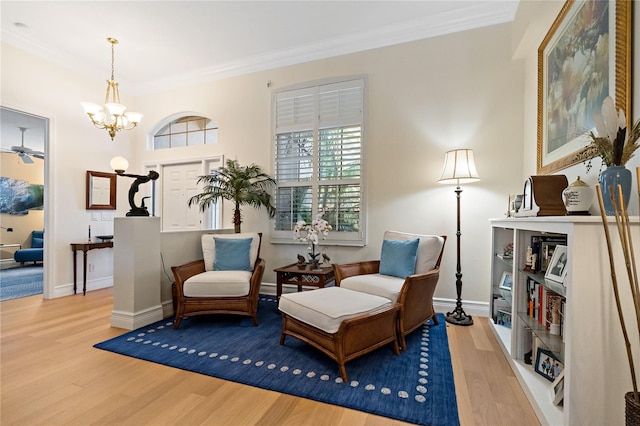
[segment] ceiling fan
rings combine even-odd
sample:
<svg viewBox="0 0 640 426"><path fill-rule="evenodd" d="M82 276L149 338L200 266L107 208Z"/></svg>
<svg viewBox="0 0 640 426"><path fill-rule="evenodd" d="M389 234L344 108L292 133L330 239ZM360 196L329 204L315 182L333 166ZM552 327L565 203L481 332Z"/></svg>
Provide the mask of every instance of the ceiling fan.
<svg viewBox="0 0 640 426"><path fill-rule="evenodd" d="M22 140L20 146L12 146L10 150L2 147L2 152L12 153L16 153L25 164L30 164L35 163L31 157L39 158L40 159L44 159L44 152L40 151L35 151L29 148L24 146L24 133L29 129L24 127L18 127L22 134Z"/></svg>

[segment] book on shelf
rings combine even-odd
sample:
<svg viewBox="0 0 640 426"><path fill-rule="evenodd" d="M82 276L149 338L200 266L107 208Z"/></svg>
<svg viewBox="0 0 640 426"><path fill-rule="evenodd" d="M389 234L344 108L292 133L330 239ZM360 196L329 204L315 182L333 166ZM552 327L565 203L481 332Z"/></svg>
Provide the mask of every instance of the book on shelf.
<svg viewBox="0 0 640 426"><path fill-rule="evenodd" d="M543 273L546 272L548 265L551 259L556 245L567 245L567 240L566 236L558 235L537 235L531 237L531 243L532 255L535 255L535 265L531 266L534 271Z"/></svg>
<svg viewBox="0 0 640 426"><path fill-rule="evenodd" d="M563 296L546 287L545 285L537 282L531 278L527 278L527 299L525 305L527 315L537 321L539 325L543 327L552 334L557 335L563 335L564 318L564 308L566 300Z"/></svg>

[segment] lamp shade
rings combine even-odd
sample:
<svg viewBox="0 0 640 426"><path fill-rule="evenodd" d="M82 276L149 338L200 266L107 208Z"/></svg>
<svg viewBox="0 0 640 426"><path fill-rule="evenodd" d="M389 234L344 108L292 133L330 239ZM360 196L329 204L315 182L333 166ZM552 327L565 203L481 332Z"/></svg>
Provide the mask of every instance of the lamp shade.
<svg viewBox="0 0 640 426"><path fill-rule="evenodd" d="M457 150L448 151L445 155L445 160L442 174L438 182L445 184L459 184L476 182L480 180L475 164L473 152L471 149L459 149Z"/></svg>
<svg viewBox="0 0 640 426"><path fill-rule="evenodd" d="M129 164L127 160L123 157L118 156L111 159L110 164L111 168L118 173L123 173L128 168Z"/></svg>

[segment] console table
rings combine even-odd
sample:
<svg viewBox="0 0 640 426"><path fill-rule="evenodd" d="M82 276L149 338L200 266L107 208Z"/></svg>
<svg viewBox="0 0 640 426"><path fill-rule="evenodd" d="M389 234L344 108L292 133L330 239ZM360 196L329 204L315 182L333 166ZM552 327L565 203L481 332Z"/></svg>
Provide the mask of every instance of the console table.
<svg viewBox="0 0 640 426"><path fill-rule="evenodd" d="M83 252L83 295L86 295L87 259L87 253L89 250L114 247L112 240L107 242L97 242L75 243L71 243L71 248L73 252L73 267L74 289L74 295L77 291L77 262L76 264L77 251L80 250Z"/></svg>

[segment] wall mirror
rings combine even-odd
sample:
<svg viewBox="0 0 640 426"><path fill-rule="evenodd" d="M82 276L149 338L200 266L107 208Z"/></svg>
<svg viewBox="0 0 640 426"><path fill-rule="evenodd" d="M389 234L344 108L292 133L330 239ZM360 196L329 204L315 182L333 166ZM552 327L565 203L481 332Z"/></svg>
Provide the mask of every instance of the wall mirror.
<svg viewBox="0 0 640 426"><path fill-rule="evenodd" d="M116 210L116 192L117 176L115 173L111 173L92 171L86 171L86 210Z"/></svg>

